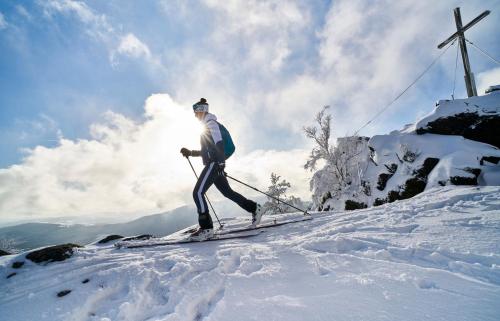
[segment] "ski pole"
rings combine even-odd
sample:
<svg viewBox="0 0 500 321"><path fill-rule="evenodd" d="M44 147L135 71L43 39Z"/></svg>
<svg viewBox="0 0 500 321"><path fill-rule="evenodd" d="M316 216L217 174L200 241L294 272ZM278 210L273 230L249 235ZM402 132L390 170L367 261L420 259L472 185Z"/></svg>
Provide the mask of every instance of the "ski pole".
<svg viewBox="0 0 500 321"><path fill-rule="evenodd" d="M262 191L256 188L237 179L229 175L225 172L224 171L224 175L229 178L237 182L250 188L267 196L268 197L283 203L288 206L293 208L299 211L304 213L304 215L310 215L308 212L302 209L296 207L280 199Z"/></svg>
<svg viewBox="0 0 500 321"><path fill-rule="evenodd" d="M210 201L208 198L208 196L204 195L204 196L208 202L219 224L221 230L223 227L223 223L222 225ZM191 167L196 178L199 179L199 178L188 156L186 156L187 161L188 159L189 164Z"/></svg>

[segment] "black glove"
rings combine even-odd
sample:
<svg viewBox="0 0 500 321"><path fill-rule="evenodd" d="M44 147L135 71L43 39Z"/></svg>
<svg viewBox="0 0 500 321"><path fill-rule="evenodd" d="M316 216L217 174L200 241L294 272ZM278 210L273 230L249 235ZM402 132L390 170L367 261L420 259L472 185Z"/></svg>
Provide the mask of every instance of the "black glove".
<svg viewBox="0 0 500 321"><path fill-rule="evenodd" d="M217 171L218 175L223 176L225 176L225 162L222 162L217 164Z"/></svg>
<svg viewBox="0 0 500 321"><path fill-rule="evenodd" d="M192 155L191 149L190 151L189 149L182 147L184 148L181 148L180 152L183 156L187 158L188 157Z"/></svg>

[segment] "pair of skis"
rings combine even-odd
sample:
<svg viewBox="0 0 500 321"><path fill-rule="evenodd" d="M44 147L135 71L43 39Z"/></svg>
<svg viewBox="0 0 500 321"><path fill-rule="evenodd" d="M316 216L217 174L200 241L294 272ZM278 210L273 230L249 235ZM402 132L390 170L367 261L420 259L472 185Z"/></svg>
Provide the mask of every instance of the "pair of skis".
<svg viewBox="0 0 500 321"><path fill-rule="evenodd" d="M242 239L252 237L261 234L267 228L275 227L293 223L295 223L312 220L312 216L307 216L299 218L293 219L278 222L277 220L259 225L255 227L245 227L219 230L211 237L202 241L196 241L192 240L188 237L180 239L173 239L169 240L155 239L132 241L123 241L115 243L115 247L120 248L138 248L160 246L173 245L191 243L196 243L214 241L233 239ZM187 230L182 234L188 234L192 232L191 230Z"/></svg>

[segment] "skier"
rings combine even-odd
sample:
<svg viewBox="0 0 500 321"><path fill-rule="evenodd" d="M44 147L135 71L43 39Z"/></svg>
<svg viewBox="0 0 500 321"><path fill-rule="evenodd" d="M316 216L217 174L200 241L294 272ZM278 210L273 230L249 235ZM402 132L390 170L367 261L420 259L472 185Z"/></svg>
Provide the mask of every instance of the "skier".
<svg viewBox="0 0 500 321"><path fill-rule="evenodd" d="M201 156L204 166L193 191L193 198L197 207L199 227L197 231L191 234L191 239L201 241L205 240L213 236L213 223L207 205L205 198L205 193L213 183L223 195L236 203L248 212L252 213L252 226L254 227L259 224L262 216L262 207L255 202L246 198L240 194L232 190L225 175L225 161L234 151L234 146L227 130L224 126L217 122L217 117L209 112L209 105L204 97L200 99L201 100L193 105L193 110L196 118L203 124L205 129L200 136L201 150L190 150L183 147L180 151L182 155L186 158L190 156L196 157Z"/></svg>

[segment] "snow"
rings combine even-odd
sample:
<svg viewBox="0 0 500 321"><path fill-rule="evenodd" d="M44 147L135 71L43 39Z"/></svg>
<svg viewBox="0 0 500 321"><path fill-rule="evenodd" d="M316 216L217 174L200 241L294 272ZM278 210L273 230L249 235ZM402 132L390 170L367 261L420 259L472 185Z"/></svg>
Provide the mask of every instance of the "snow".
<svg viewBox="0 0 500 321"><path fill-rule="evenodd" d="M428 115L417 122L415 126L417 128L425 128L427 124L437 119L451 116L462 113L476 113L481 116L493 115L498 116L500 113L500 91L496 90L485 95L470 97L465 99L445 100L440 100L436 105L436 109Z"/></svg>
<svg viewBox="0 0 500 321"><path fill-rule="evenodd" d="M11 269L12 263L24 259L24 254L0 257L0 308L2 320L222 320L498 320L500 311L500 186L454 187L447 186L431 189L411 199L357 211L313 213L314 220L272 228L252 238L137 249L117 249L112 245L90 245L77 251L68 261L39 265L27 261L21 269ZM243 224L243 218L228 219L228 224ZM73 291L59 299L56 294L67 289ZM6 278L11 272L18 272L14 277ZM286 217L299 217L297 212Z"/></svg>
<svg viewBox="0 0 500 321"><path fill-rule="evenodd" d="M412 172L420 167L425 159L430 157L440 159L438 164L429 175L426 189L439 186L439 182L447 181L451 176L474 177L461 169L468 168L490 169L480 175L485 178L484 185L500 185L500 181L496 173L500 172L499 166L480 166L480 160L484 155L500 157L500 150L490 145L466 139L460 136L428 134L420 135L413 133L402 133L397 130L388 135L378 135L371 138L368 144L375 149L374 161L379 165L388 164L399 164L398 170L390 180L384 192L374 189L371 200L377 197L383 197L388 190L395 190L407 180ZM403 162L398 161L403 157L402 146L408 146L408 149L419 154L414 163ZM380 168L376 166L369 166L365 174L366 179L371 178L371 181L376 182L377 176L380 172Z"/></svg>
<svg viewBox="0 0 500 321"><path fill-rule="evenodd" d="M500 85L496 85L494 86L489 86L486 90L485 92L487 93L491 93L491 92L500 90Z"/></svg>
<svg viewBox="0 0 500 321"><path fill-rule="evenodd" d="M457 135L440 135L428 133L418 135L416 130L424 128L437 119L451 116L462 113L475 113L482 116L500 117L500 91L493 91L487 95L453 100L441 100L430 114L413 124L406 125L400 130L395 130L388 134L372 136L367 142L356 137L339 138L332 154L348 155L349 161L341 162L345 184L340 184L336 170L338 166L332 160L328 160L325 166L314 173L311 182L314 204L316 209L343 210L348 207L347 201L358 203L355 207L370 206L394 200L394 195L400 195L408 190L407 186L417 179L425 183L425 190L451 184L475 184L477 174L477 184L482 186L489 185L500 185L500 164L481 162L482 157L500 157L500 150L494 146L465 138ZM429 165L434 165L433 161L439 161L435 167L429 166L430 173L416 177L427 159ZM413 184L413 193L418 190ZM433 157L438 160L428 160ZM351 147L352 151L345 147Z"/></svg>

